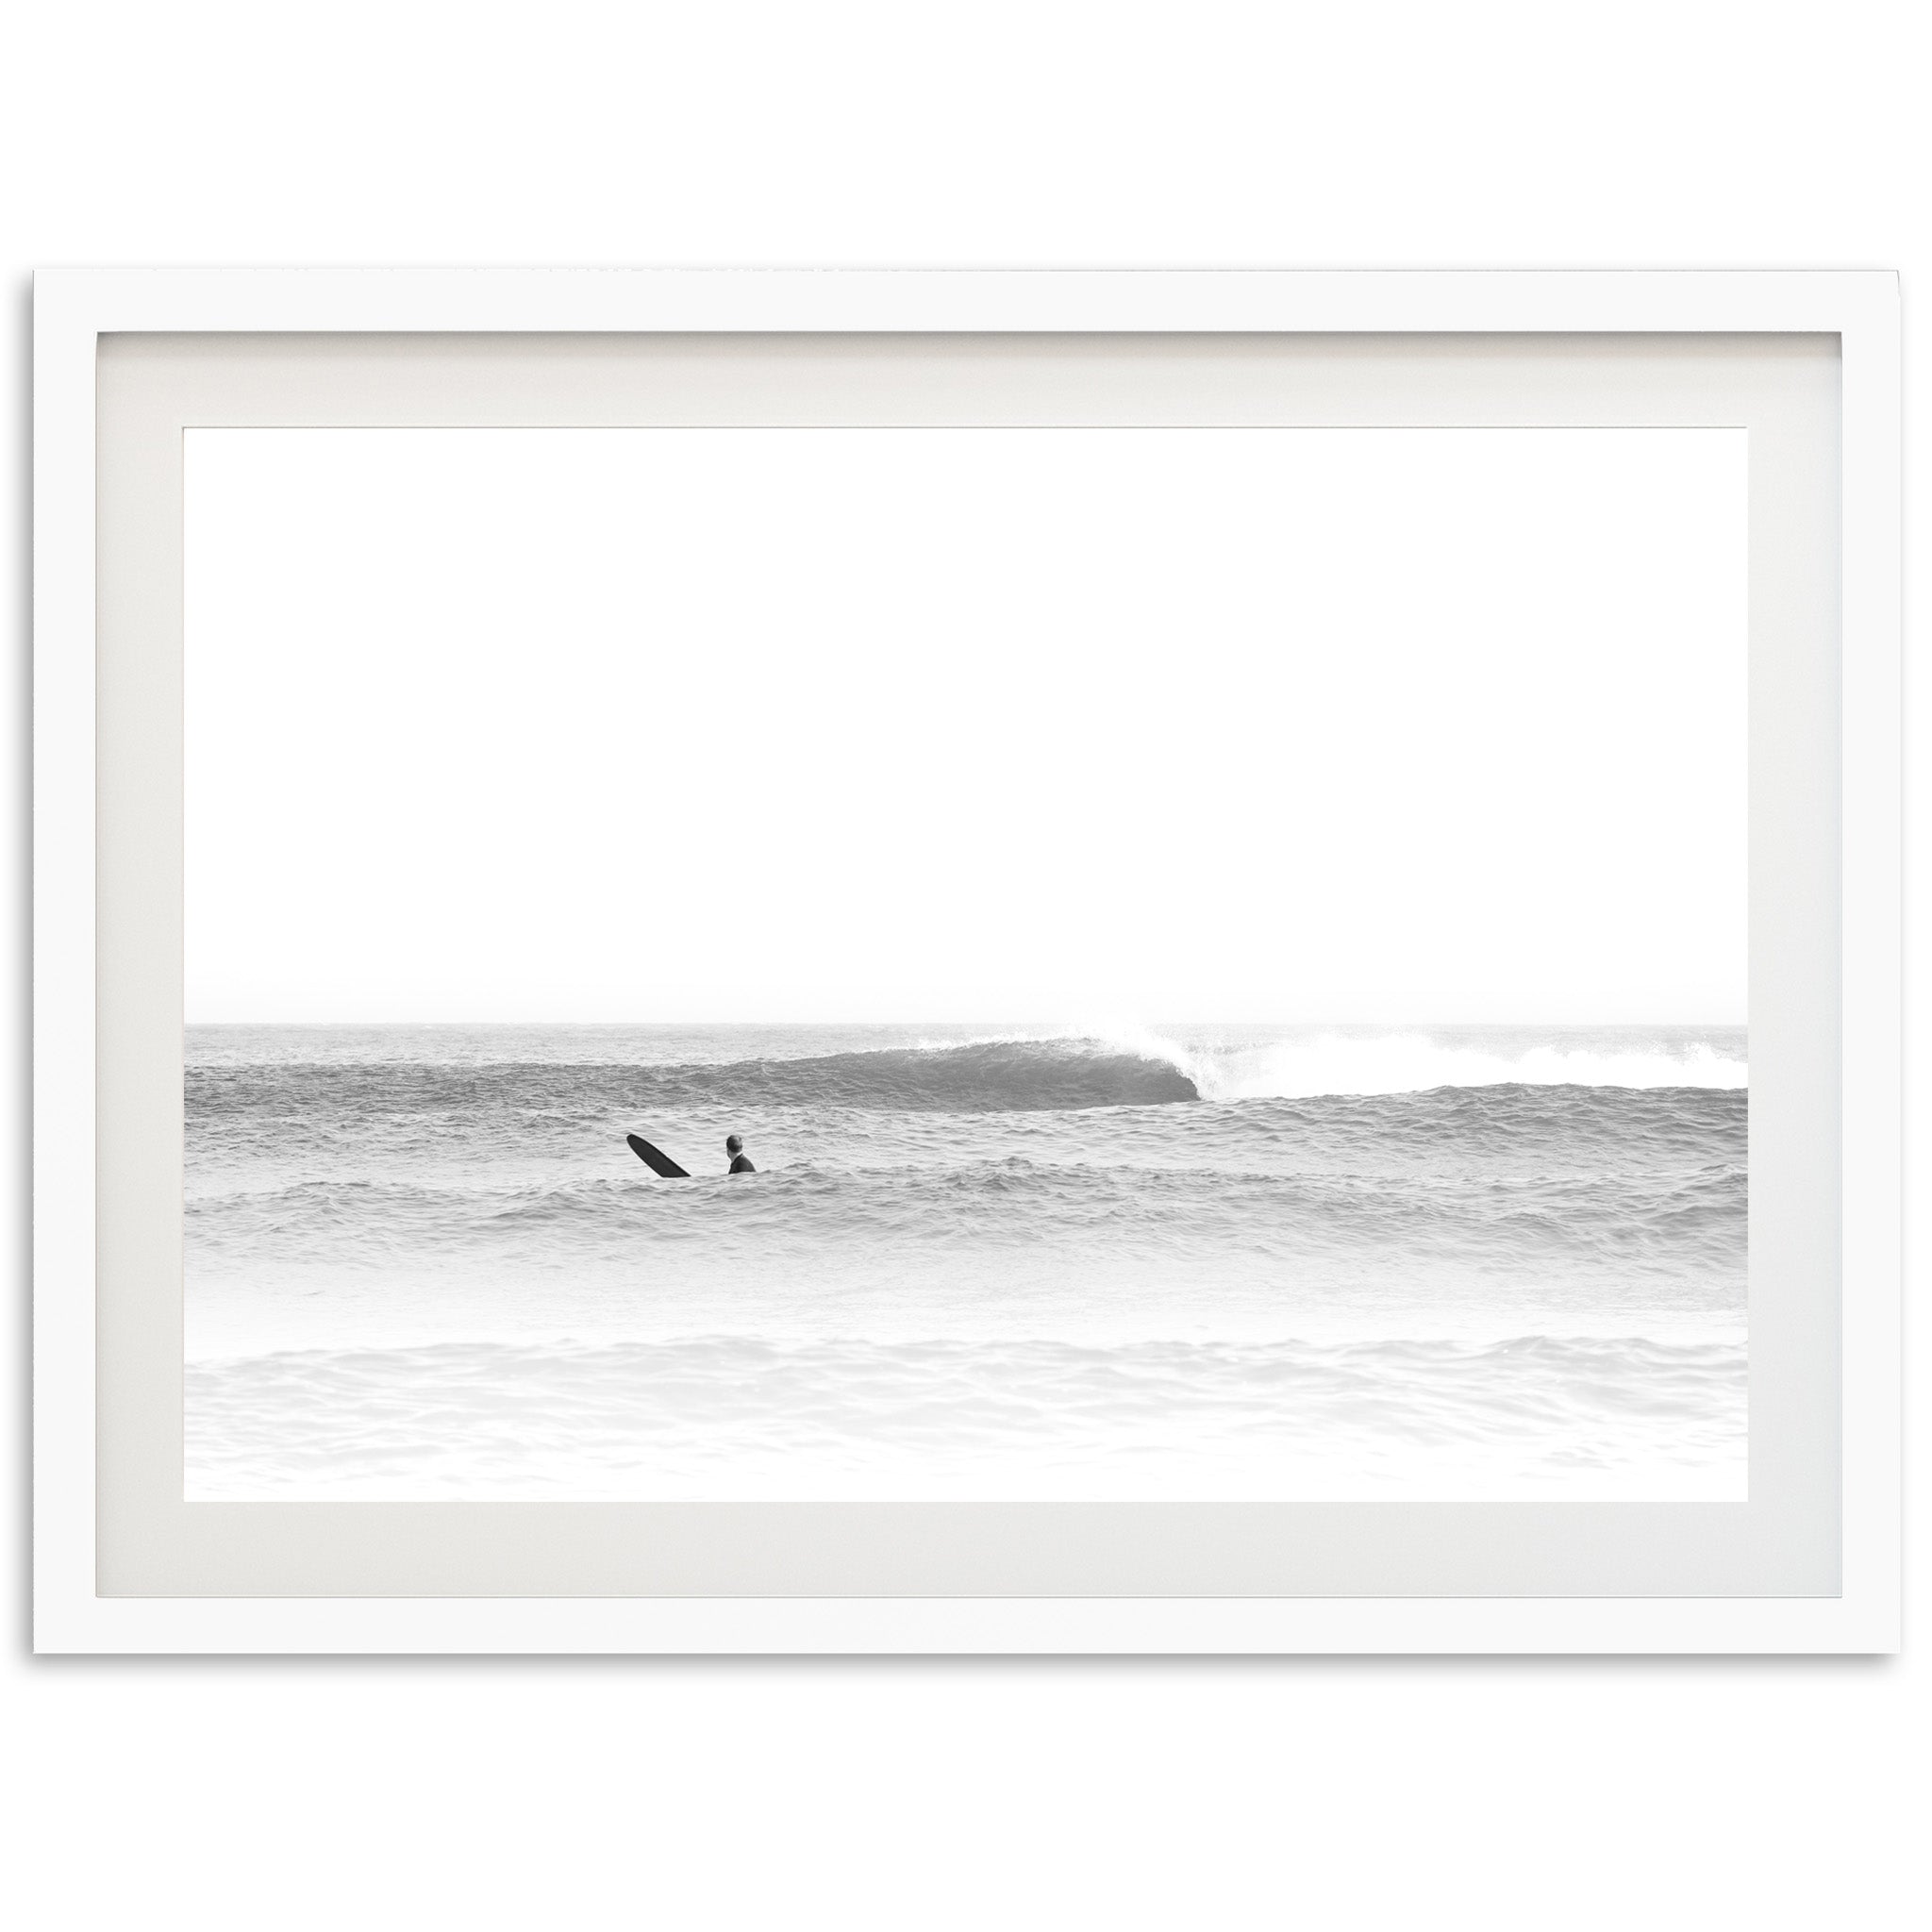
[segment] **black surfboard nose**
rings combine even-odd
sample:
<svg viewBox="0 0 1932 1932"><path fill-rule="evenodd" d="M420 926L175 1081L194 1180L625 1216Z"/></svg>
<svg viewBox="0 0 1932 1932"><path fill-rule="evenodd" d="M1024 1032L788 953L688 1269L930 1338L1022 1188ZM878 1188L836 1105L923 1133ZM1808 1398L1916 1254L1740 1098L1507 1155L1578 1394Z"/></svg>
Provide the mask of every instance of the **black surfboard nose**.
<svg viewBox="0 0 1932 1932"><path fill-rule="evenodd" d="M689 1173L652 1144L634 1134L627 1134L625 1138L630 1149L656 1174L664 1178L689 1178Z"/></svg>

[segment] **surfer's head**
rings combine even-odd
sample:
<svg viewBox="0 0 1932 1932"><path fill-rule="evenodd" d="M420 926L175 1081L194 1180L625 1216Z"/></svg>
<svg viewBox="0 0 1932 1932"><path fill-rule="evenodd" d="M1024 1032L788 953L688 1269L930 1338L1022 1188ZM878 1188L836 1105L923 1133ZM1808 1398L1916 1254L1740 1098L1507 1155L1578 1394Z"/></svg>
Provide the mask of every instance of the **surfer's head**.
<svg viewBox="0 0 1932 1932"><path fill-rule="evenodd" d="M725 1146L727 1154L735 1157L742 1152L743 1141L740 1135L734 1133L726 1136Z"/></svg>

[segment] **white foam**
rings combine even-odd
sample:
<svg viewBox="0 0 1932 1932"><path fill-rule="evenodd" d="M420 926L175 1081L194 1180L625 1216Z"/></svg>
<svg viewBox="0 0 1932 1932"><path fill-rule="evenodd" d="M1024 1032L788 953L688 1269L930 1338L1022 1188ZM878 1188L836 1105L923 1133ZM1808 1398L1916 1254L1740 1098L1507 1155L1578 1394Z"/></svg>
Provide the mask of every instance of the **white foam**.
<svg viewBox="0 0 1932 1932"><path fill-rule="evenodd" d="M1740 1348L1562 1342L1528 1334L1496 1348L1395 1341L1365 1347L1160 1343L1113 1350L1041 1340L996 1346L855 1342L793 1345L714 1337L657 1345L506 1347L469 1343L397 1351L326 1350L191 1366L185 1377L186 1487L190 1499L1060 1499L1614 1497L1740 1499L1746 1491L1747 1362Z"/></svg>
<svg viewBox="0 0 1932 1932"><path fill-rule="evenodd" d="M1228 1050L1190 1047L1141 1027L1109 1027L1100 1036L1109 1047L1171 1063L1191 1078L1206 1100L1393 1094L1445 1087L1476 1087L1504 1084L1595 1086L1641 1089L1685 1087L1738 1091L1748 1086L1748 1064L1697 1041L1680 1053L1661 1049L1612 1051L1535 1046L1515 1053L1441 1042L1416 1032L1372 1036L1333 1033Z"/></svg>

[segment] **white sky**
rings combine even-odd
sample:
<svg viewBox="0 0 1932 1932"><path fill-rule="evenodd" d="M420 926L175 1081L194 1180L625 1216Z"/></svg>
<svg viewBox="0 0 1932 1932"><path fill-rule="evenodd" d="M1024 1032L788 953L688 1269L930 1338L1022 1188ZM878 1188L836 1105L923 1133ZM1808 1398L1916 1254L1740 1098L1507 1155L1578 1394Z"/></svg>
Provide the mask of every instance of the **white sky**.
<svg viewBox="0 0 1932 1932"><path fill-rule="evenodd" d="M1745 1011L1745 436L1731 430L729 429L193 429L187 434L187 1009L189 1020L1742 1021Z"/></svg>

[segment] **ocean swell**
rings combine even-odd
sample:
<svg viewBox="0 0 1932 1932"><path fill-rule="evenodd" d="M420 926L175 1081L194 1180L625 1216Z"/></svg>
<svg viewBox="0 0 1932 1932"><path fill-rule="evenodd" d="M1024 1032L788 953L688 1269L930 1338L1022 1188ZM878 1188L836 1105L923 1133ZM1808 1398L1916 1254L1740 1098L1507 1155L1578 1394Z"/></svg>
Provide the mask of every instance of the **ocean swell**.
<svg viewBox="0 0 1932 1932"><path fill-rule="evenodd" d="M935 1048L907 1047L795 1058L762 1058L718 1064L593 1064L508 1063L465 1068L393 1062L190 1068L188 1085L190 1113L289 1112L291 1100L358 1110L419 1112L508 1108L587 1111L713 1105L754 1108L819 1104L886 1110L975 1112L1130 1106L1195 1101L1200 1090L1176 1062L1083 1040L980 1041Z"/></svg>
<svg viewBox="0 0 1932 1932"><path fill-rule="evenodd" d="M1511 1087L1741 1091L1747 1084L1747 1064L1699 1041L1677 1051L1589 1051L1442 1043L1421 1035L1323 1036L1257 1046L1184 1043L1149 1032L1120 1036L1003 1039L721 1062L513 1061L465 1065L391 1060L191 1065L186 1074L189 1117L288 1119L320 1109L371 1116L521 1113L532 1124L623 1111L709 1107L758 1109L824 1106L908 1114L1046 1111L1227 1101L1409 1094L1450 1089Z"/></svg>
<svg viewBox="0 0 1932 1932"><path fill-rule="evenodd" d="M1726 1164L1611 1179L1534 1174L1458 1178L1225 1171L1208 1182L1191 1171L1064 1165L1012 1156L958 1166L863 1172L799 1166L746 1180L717 1177L666 1185L639 1174L508 1186L306 1180L279 1188L202 1195L187 1205L188 1234L204 1263L437 1269L489 1255L538 1270L632 1272L683 1254L728 1253L763 1266L846 1249L857 1257L980 1255L996 1271L998 1255L1062 1251L1093 1263L1163 1254L1223 1269L1361 1255L1419 1268L1447 1257L1533 1279L1580 1269L1697 1277L1742 1269L1746 1221L1746 1170Z"/></svg>

